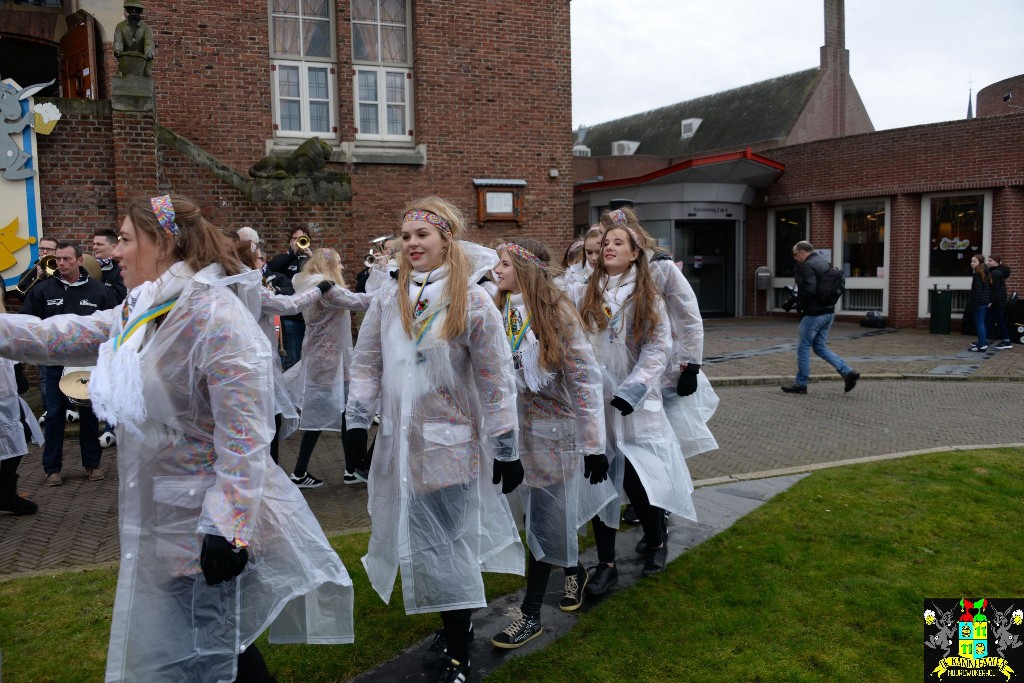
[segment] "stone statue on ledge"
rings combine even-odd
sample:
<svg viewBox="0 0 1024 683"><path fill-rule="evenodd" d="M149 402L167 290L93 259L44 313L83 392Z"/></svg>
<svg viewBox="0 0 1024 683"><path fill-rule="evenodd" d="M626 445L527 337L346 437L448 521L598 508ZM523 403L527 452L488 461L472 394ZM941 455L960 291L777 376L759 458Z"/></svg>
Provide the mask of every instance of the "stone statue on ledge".
<svg viewBox="0 0 1024 683"><path fill-rule="evenodd" d="M283 158L272 155L264 157L249 169L249 175L254 178L265 179L312 178L331 179L341 176L332 172L327 165L331 155L331 147L319 137L313 137L302 144L288 156Z"/></svg>
<svg viewBox="0 0 1024 683"><path fill-rule="evenodd" d="M113 45L114 55L118 59L119 75L124 76L132 75L152 77L152 64L155 54L155 47L152 28L141 19L144 8L141 0L125 0L124 7L126 18L115 27Z"/></svg>

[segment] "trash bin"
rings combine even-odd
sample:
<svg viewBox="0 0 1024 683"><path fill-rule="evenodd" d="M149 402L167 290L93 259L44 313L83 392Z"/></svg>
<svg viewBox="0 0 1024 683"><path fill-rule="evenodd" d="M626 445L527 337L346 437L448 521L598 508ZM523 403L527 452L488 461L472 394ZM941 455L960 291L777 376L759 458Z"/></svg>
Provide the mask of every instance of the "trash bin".
<svg viewBox="0 0 1024 683"><path fill-rule="evenodd" d="M951 322L952 294L948 286L946 290L939 290L937 286L929 292L930 310L930 334L951 334Z"/></svg>

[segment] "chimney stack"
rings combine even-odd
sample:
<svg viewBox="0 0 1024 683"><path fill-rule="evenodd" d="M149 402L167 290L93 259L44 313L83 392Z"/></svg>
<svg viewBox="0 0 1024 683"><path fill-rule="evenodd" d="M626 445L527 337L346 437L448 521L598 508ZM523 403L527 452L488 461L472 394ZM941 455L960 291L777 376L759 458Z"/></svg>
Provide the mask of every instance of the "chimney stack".
<svg viewBox="0 0 1024 683"><path fill-rule="evenodd" d="M828 86L832 124L832 137L838 137L845 134L846 91L849 78L849 52L845 47L845 15L844 0L824 0L825 43L820 50L820 67L822 74L822 82Z"/></svg>

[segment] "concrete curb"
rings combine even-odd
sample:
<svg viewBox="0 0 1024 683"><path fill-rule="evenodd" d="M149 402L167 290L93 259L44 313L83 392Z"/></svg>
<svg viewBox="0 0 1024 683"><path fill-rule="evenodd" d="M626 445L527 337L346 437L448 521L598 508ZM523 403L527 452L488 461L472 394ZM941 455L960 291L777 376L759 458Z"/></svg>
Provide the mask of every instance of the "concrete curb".
<svg viewBox="0 0 1024 683"><path fill-rule="evenodd" d="M936 375L924 374L880 373L870 374L862 373L859 381L921 381L956 382L1024 382L1024 376L980 375L963 376L959 375ZM761 386L784 384L792 381L792 374L787 375L719 377L707 376L713 387ZM842 381L842 377L838 375L811 376L810 383Z"/></svg>

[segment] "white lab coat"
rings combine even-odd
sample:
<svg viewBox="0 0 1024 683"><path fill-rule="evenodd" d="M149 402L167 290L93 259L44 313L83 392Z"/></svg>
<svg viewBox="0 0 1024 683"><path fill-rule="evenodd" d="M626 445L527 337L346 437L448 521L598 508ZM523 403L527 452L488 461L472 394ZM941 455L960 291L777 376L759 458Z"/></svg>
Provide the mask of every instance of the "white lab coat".
<svg viewBox="0 0 1024 683"><path fill-rule="evenodd" d="M26 455L28 448L24 427L28 426L34 443L42 445L43 441L43 434L30 408L18 394L13 361L0 357L0 460ZM22 420L22 410L24 410L25 421Z"/></svg>
<svg viewBox="0 0 1024 683"><path fill-rule="evenodd" d="M546 311L546 315L560 315L565 326L566 355L563 366L553 373L545 372L539 365L539 343L531 327L527 330L518 349L512 351L519 393L520 453L525 473L524 483L512 493L513 507L524 519L528 546L536 559L561 567L575 567L578 561L577 530L618 495L609 479L596 485L585 499L590 505L581 509L579 502L579 489L592 486L583 476L583 456L605 453L605 420L601 373L593 348L568 300L565 310ZM529 316L521 295L511 295L510 306L502 304L506 333L511 329L514 336Z"/></svg>
<svg viewBox="0 0 1024 683"><path fill-rule="evenodd" d="M306 325L301 361L284 373L285 381L297 406L301 411L299 429L313 431L341 431L352 348L351 310L366 310L374 293L355 293L336 284L318 301L302 311ZM301 293L314 288L324 279L323 275L300 273L294 276L292 282L296 292Z"/></svg>
<svg viewBox="0 0 1024 683"><path fill-rule="evenodd" d="M121 562L107 660L106 681L210 682L233 681L237 673L237 655L269 627L271 642L352 643L352 582L298 489L268 457L273 428L272 351L249 310L218 276L220 266L210 266L186 282L177 302L159 325L148 324L139 352L147 420L133 429L117 426ZM100 344L122 332L121 306L89 316L63 315L42 320L24 315L0 315L0 355L36 363L87 365L95 363ZM205 533L249 542L250 561L238 579L216 586L207 585L199 569L199 552Z"/></svg>
<svg viewBox="0 0 1024 683"><path fill-rule="evenodd" d="M707 424L718 406L718 398L704 372L698 374L698 388L696 393L686 397L680 397L676 390L681 367L686 363L702 364L704 336L703 324L696 296L682 272L670 259L660 259L649 262L652 278L664 300L672 334L672 345L662 383L664 407L682 451L687 458L719 448L717 442Z"/></svg>
<svg viewBox="0 0 1024 683"><path fill-rule="evenodd" d="M500 313L476 281L498 261L495 251L460 241L471 260L466 331L449 342L438 337L447 308L442 280L412 287L411 299L421 301L414 325L416 331L436 313L418 344L405 333L398 314L398 297L411 294L398 291L398 282L388 277L364 317L353 358L347 413L348 428L370 428L379 395L381 419L369 476L368 507L372 522L371 540L363 564L375 591L388 603L399 570L407 614L482 607L487 605L481 571L524 574L524 552L507 500L491 482L492 458L514 460L517 423L515 380Z"/></svg>
<svg viewBox="0 0 1024 683"><path fill-rule="evenodd" d="M616 287L607 287L604 292L605 305L618 317L605 330L592 332L590 336L603 372L609 466L609 475L616 485L620 498L603 508L599 514L602 522L618 529L626 458L633 465L652 505L695 521L696 515L691 496L693 487L685 461L663 407L661 383L672 341L670 325L663 301L657 301L658 324L646 340L635 339L632 334L633 301L631 295L616 297ZM624 398L635 411L626 417L609 404L614 396ZM632 280L635 268L620 276L624 284ZM588 490L581 488L581 500Z"/></svg>

